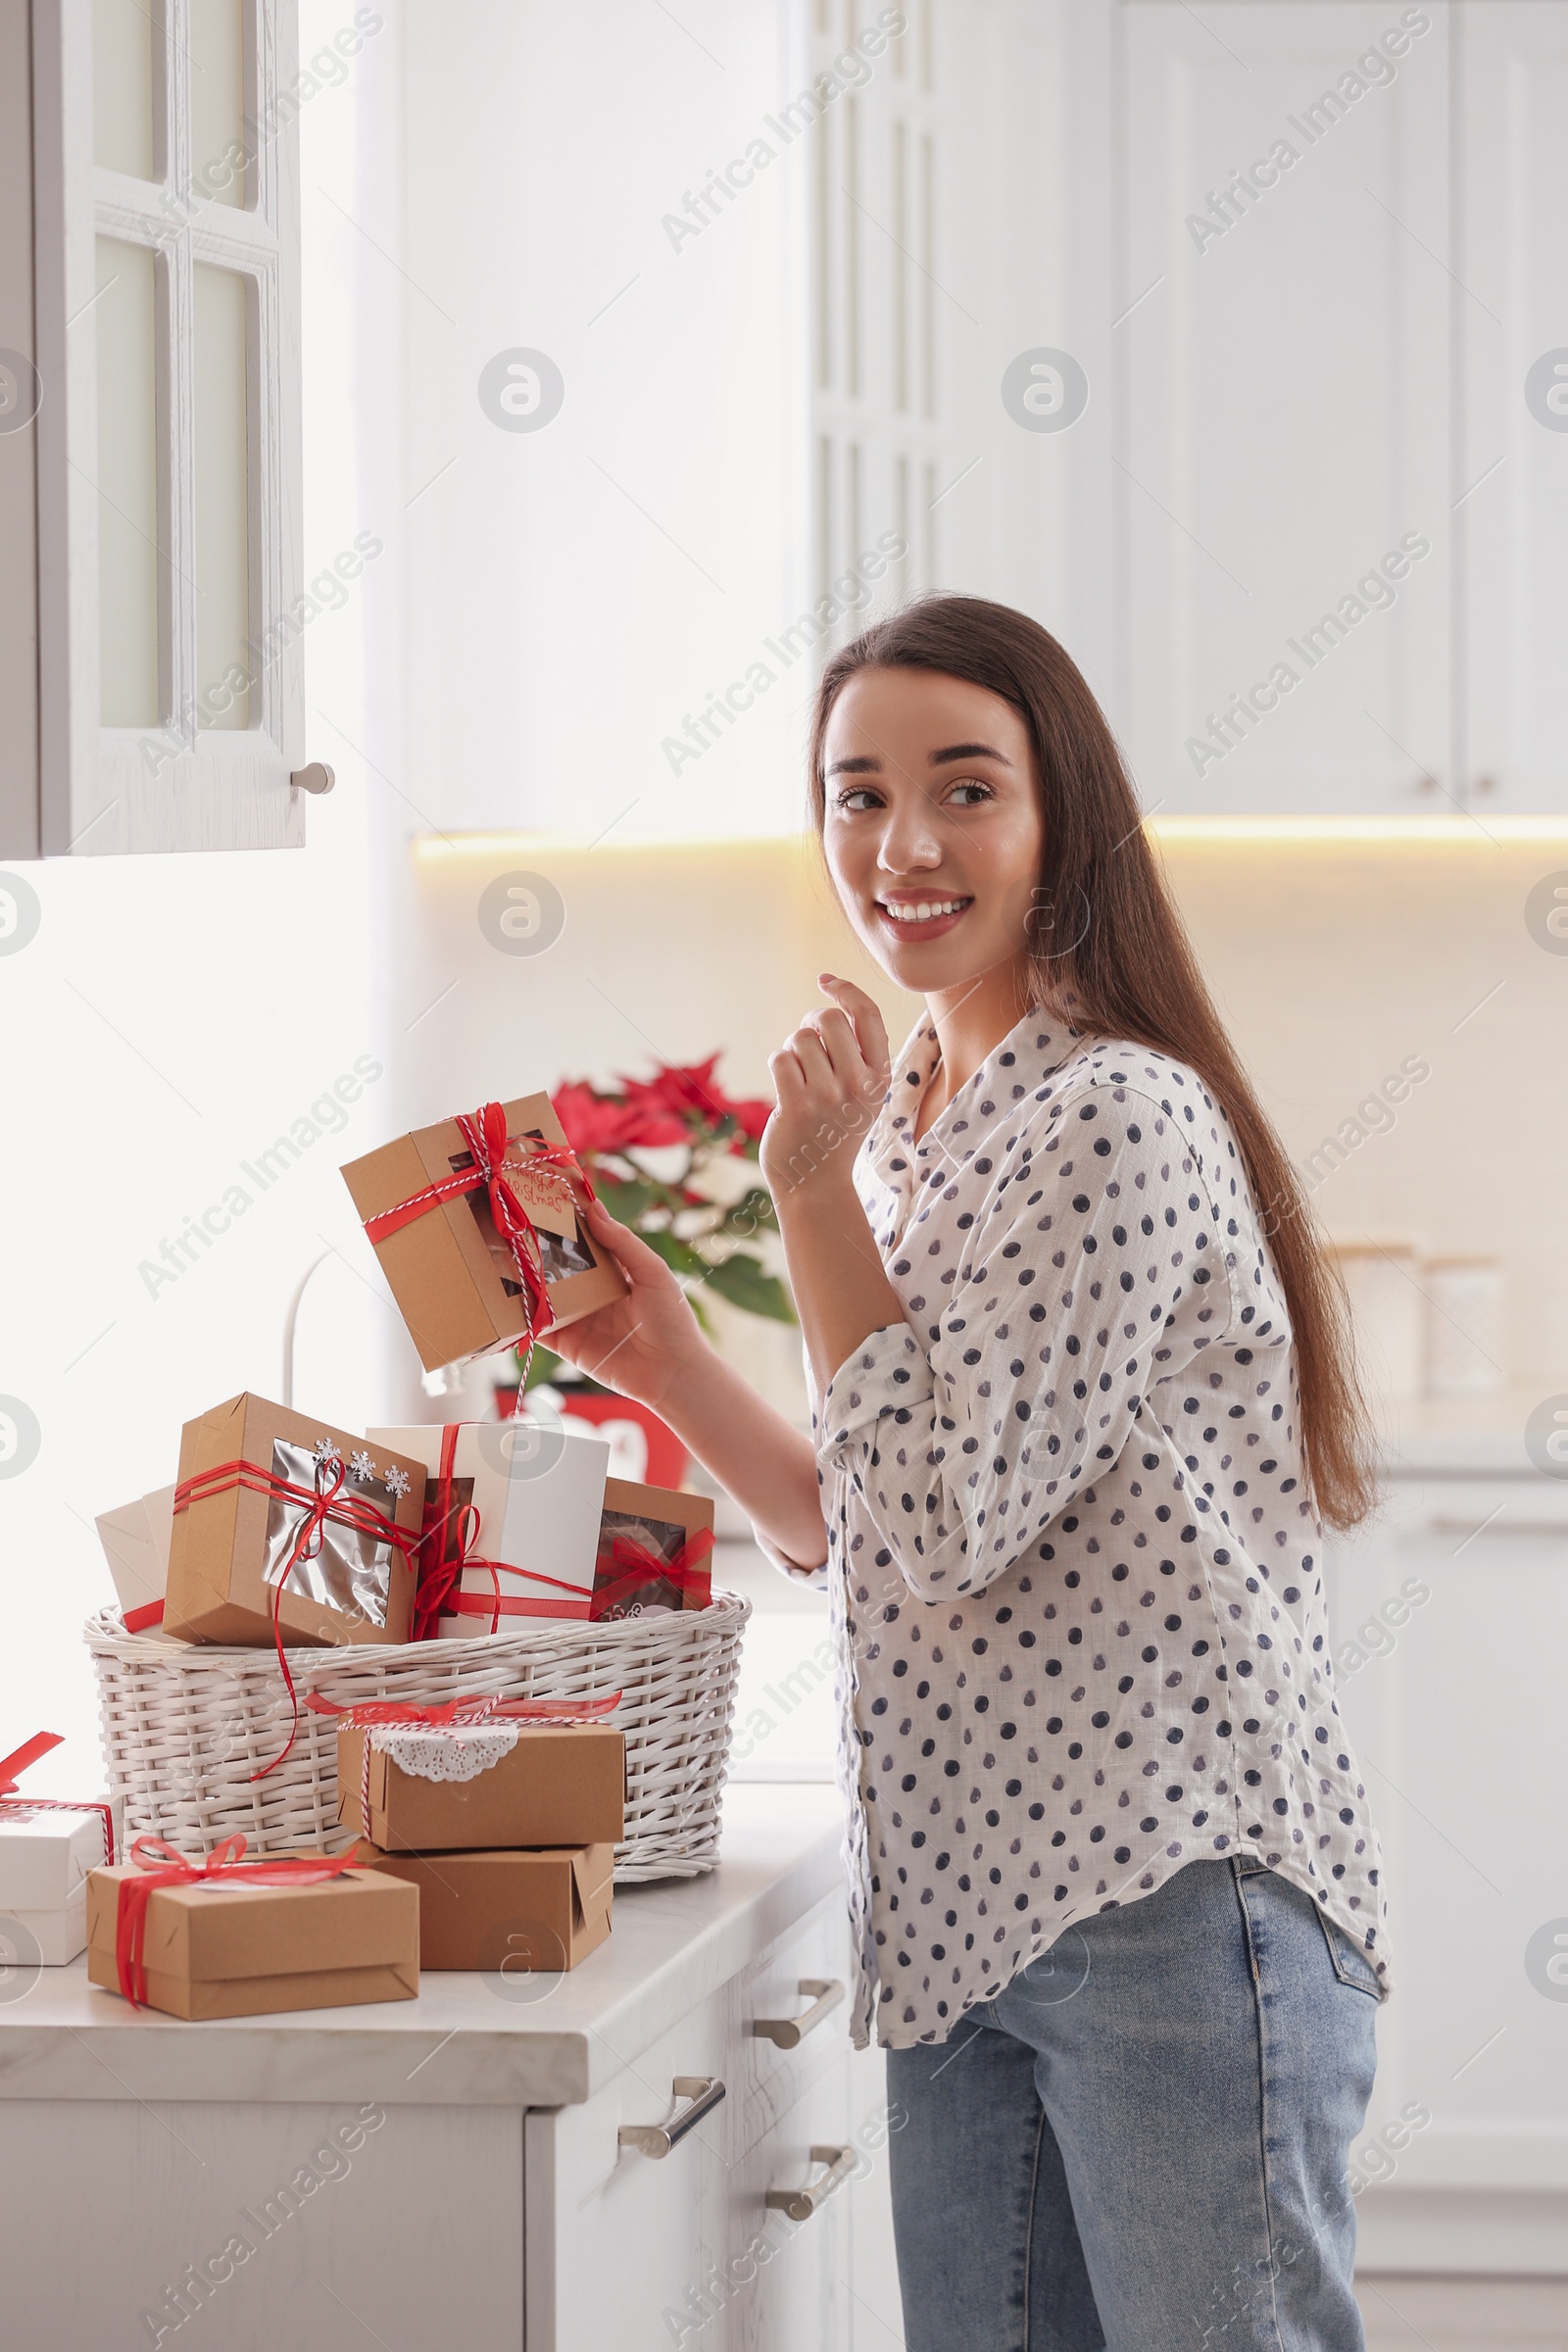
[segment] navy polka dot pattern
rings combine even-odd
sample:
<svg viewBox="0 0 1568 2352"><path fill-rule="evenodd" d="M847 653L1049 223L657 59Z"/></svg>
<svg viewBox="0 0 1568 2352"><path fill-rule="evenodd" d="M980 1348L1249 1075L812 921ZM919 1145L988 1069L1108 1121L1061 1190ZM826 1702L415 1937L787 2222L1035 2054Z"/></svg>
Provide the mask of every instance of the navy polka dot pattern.
<svg viewBox="0 0 1568 2352"><path fill-rule="evenodd" d="M1228 1121L1194 1071L1148 1049L1051 1030L1031 1012L916 1143L913 1116L939 1057L929 1026L909 1042L857 1169L860 1193L906 1320L874 1334L837 1370L815 1415L841 1680L853 1898L863 1960L854 2033L895 2046L944 2041L968 2007L991 1997L1076 1920L1149 1894L1189 1860L1250 1851L1304 1889L1365 1949L1387 1987L1378 1840L1333 1690L1319 1527L1302 1471L1291 1324Z"/></svg>

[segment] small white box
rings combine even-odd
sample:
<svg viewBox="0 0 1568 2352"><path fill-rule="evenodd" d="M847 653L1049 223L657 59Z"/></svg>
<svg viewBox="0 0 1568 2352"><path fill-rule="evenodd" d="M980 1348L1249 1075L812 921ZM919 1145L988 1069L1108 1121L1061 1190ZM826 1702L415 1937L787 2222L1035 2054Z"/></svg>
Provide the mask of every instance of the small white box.
<svg viewBox="0 0 1568 2352"><path fill-rule="evenodd" d="M69 1963L86 1948L85 1890L87 1874L108 1861L103 1814L90 1808L30 1806L23 1796L0 1805L0 1953L18 1965L40 1959L51 1966Z"/></svg>
<svg viewBox="0 0 1568 2352"><path fill-rule="evenodd" d="M87 1948L85 1883L74 1903L53 1909L16 1911L0 1915L0 1970L36 1964L55 1966L71 1964Z"/></svg>
<svg viewBox="0 0 1568 2352"><path fill-rule="evenodd" d="M127 1632L152 1631L161 1625L167 1587L175 1488L172 1484L97 1517L95 1522L111 1572Z"/></svg>
<svg viewBox="0 0 1568 2352"><path fill-rule="evenodd" d="M532 1619L588 1618L611 1448L604 1439L547 1424L512 1421L459 1423L453 1460L454 1507L470 1502L478 1514L477 1533L469 1520L468 1553L500 1564L502 1606L498 1621L501 1631ZM368 1430L368 1443L423 1461L429 1478L427 1510L437 1503L444 1430L439 1424L409 1428ZM460 1582L463 1594L476 1604L473 1612L443 1614L437 1627L442 1638L477 1637L491 1630L496 1582L487 1569L466 1567Z"/></svg>

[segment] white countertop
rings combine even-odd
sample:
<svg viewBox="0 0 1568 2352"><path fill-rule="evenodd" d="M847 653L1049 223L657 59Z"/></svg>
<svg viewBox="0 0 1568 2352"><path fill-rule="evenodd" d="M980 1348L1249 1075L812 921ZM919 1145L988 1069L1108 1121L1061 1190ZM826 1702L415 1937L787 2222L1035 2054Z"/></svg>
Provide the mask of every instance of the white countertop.
<svg viewBox="0 0 1568 2352"><path fill-rule="evenodd" d="M726 1793L719 1868L704 1877L616 1889L611 1937L570 1972L514 1980L507 1988L480 1975L426 1972L416 2000L193 2024L144 2010L87 1983L85 1957L66 1968L47 1968L8 2005L0 1986L0 2098L132 2101L336 2101L525 2107L582 2102L823 1898L842 1887L842 1814L835 1790L801 1787L731 1787Z"/></svg>
<svg viewBox="0 0 1568 2352"><path fill-rule="evenodd" d="M1474 1477L1502 1474L1528 1477L1549 1487L1553 1484L1531 1461L1524 1435L1532 1414L1551 1393L1551 1389L1502 1389L1492 1395L1458 1398L1422 1398L1386 1402L1379 1412L1381 1453L1391 1477Z"/></svg>

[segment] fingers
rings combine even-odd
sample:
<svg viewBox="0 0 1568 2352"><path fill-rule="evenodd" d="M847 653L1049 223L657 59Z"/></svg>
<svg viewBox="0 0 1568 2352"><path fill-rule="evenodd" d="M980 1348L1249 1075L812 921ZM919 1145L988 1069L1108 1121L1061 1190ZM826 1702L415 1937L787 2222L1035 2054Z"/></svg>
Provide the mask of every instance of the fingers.
<svg viewBox="0 0 1568 2352"><path fill-rule="evenodd" d="M852 1022L860 1054L870 1072L885 1080L891 1065L891 1052L885 1024L878 1006L867 993L856 984L828 972L819 975L819 984Z"/></svg>

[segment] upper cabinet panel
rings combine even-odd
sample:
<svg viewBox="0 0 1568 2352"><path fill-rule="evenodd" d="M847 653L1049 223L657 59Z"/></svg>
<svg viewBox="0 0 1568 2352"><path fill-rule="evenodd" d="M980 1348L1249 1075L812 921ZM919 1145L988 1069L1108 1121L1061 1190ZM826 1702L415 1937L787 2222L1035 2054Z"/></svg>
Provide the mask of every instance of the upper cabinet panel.
<svg viewBox="0 0 1568 2352"><path fill-rule="evenodd" d="M36 616L35 744L0 798L0 856L290 846L303 840L303 679L300 639L302 519L295 0L33 0L29 95L25 76L0 76L0 135L28 154L35 229L29 329L36 366L36 414L15 423L0 491L8 514L35 512L37 548L29 588Z"/></svg>
<svg viewBox="0 0 1568 2352"><path fill-rule="evenodd" d="M1561 185L1568 143L1568 9L1553 0L1484 0L1459 12L1456 53L1456 311L1459 360L1455 477L1463 599L1457 644L1462 694L1458 714L1459 751L1477 807L1522 811L1568 808L1568 210Z"/></svg>
<svg viewBox="0 0 1568 2352"><path fill-rule="evenodd" d="M1118 541L1122 730L1146 805L1179 811L1418 811L1450 807L1455 788L1447 677L1452 589L1450 503L1448 42L1444 10L1239 4L1205 15L1138 0L1120 11L1119 173L1124 196L1118 365Z"/></svg>

